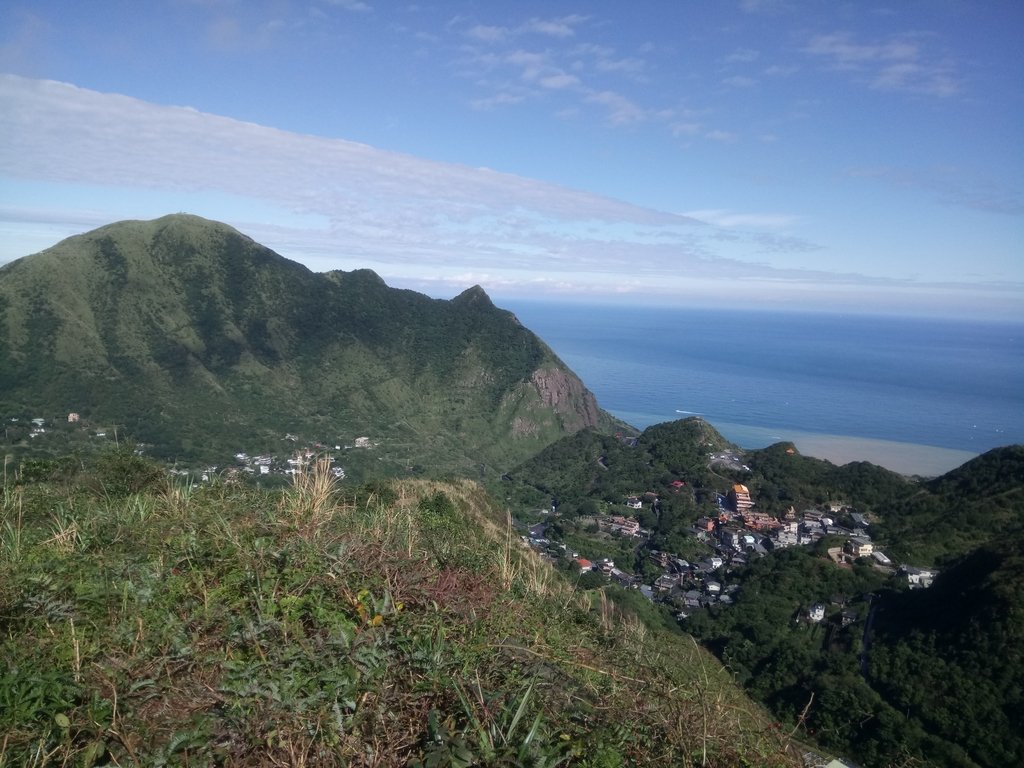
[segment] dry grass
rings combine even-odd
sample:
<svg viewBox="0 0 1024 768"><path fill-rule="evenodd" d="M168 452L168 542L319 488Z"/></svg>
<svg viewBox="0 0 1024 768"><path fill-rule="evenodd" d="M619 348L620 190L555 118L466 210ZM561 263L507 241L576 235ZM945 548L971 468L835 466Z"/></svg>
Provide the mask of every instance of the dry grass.
<svg viewBox="0 0 1024 768"><path fill-rule="evenodd" d="M549 765L738 765L741 756L758 755L746 765L784 766L783 750L707 654L647 628L604 596L594 608L535 553L522 547L507 512L498 510L472 482L408 481L385 487L377 494L352 494L336 483L327 457L312 463L283 497L224 485L181 495L162 492L142 502L37 512L25 542L44 543L33 556L62 568L44 590L28 567L12 575L21 589L37 590L37 605L62 606L71 586L94 600L68 605L69 618L41 622L29 613L17 620L25 639L3 649L18 653L21 670L61 671L48 685L49 706L36 712L29 701L15 731L0 737L0 766L84 764L90 750L103 749L103 764L396 766L458 764L449 758L464 747L478 764L528 764L538 755ZM2 608L13 615L28 609L13 585ZM22 528L13 496L3 511L13 530ZM67 734L54 724L54 712L66 713L72 724ZM439 493L452 503L439 512L428 504ZM119 587L110 595L109 572L119 573Z"/></svg>
<svg viewBox="0 0 1024 768"><path fill-rule="evenodd" d="M79 548L82 542L81 535L77 521L57 514L52 514L52 527L53 535L42 543L46 546L50 546L62 554L71 554Z"/></svg>
<svg viewBox="0 0 1024 768"><path fill-rule="evenodd" d="M338 503L339 481L332 471L333 457L322 455L309 464L299 464L294 475L291 493L284 496L279 507L284 521L288 523L304 537L310 539L316 538L341 509Z"/></svg>

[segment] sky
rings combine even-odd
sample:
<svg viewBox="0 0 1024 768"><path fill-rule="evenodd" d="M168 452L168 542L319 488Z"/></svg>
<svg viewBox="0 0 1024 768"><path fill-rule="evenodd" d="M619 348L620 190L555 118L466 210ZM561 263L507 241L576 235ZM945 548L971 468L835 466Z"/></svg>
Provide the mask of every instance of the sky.
<svg viewBox="0 0 1024 768"><path fill-rule="evenodd" d="M0 4L0 264L42 250L63 238L121 219L147 219L182 211L229 223L275 251L317 270L371 268L391 284L446 298L478 283L494 298L920 314L1024 320L1024 8L1020 0L857 0L749 0L632 2L379 2L375 0L150 0L146 3L3 0Z"/></svg>

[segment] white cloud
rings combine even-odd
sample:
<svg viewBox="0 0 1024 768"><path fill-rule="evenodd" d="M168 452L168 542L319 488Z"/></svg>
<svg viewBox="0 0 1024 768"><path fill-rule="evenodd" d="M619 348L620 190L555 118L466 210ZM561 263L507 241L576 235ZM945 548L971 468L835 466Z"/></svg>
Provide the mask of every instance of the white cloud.
<svg viewBox="0 0 1024 768"><path fill-rule="evenodd" d="M619 125L643 121L646 117L646 112L640 107L621 94L608 90L590 93L586 98L587 102L598 104L608 109L608 120L614 125Z"/></svg>
<svg viewBox="0 0 1024 768"><path fill-rule="evenodd" d="M203 189L271 201L287 210L320 213L328 217L342 253L360 239L359 249L390 258L396 240L431 252L454 240L464 248L496 226L527 214L533 231L557 242L573 238L558 231L590 222L682 228L693 226L685 218L494 171L428 161L348 141L300 135L203 113L187 108L158 106L123 96L103 94L56 82L0 75L0 99L7 107L0 115L0 132L8 139L0 145L0 164L7 178L170 191L184 196Z"/></svg>
<svg viewBox="0 0 1024 768"><path fill-rule="evenodd" d="M541 19L535 18L526 23L523 28L526 31L559 38L566 38L574 35L576 26L586 21L587 17L580 15L569 15L564 17L549 19Z"/></svg>
<svg viewBox="0 0 1024 768"><path fill-rule="evenodd" d="M541 86L551 89L562 89L572 87L579 85L580 81L578 77L562 72L541 77L538 81Z"/></svg>
<svg viewBox="0 0 1024 768"><path fill-rule="evenodd" d="M326 0L331 4L348 11L363 13L372 11L372 6L360 0Z"/></svg>
<svg viewBox="0 0 1024 768"><path fill-rule="evenodd" d="M522 102L525 97L521 94L512 93L505 91L493 95L488 97L474 100L471 104L475 109L488 110L503 106L508 106L517 104Z"/></svg>
<svg viewBox="0 0 1024 768"><path fill-rule="evenodd" d="M929 56L922 48L918 36L895 37L879 42L864 43L854 41L847 32L813 36L805 48L805 52L829 62L834 69L856 73L869 87L878 90L912 92L942 97L955 96L961 89L960 79L956 77L952 64Z"/></svg>
<svg viewBox="0 0 1024 768"><path fill-rule="evenodd" d="M908 61L892 64L881 68L871 82L873 88L889 91L914 91L936 96L945 97L957 94L960 89L960 83L946 71L914 62Z"/></svg>
<svg viewBox="0 0 1024 768"><path fill-rule="evenodd" d="M686 212L682 215L719 226L726 227L756 228L761 229L767 228L773 229L791 226L799 221L799 217L792 214L772 213L742 213L721 209L703 209Z"/></svg>
<svg viewBox="0 0 1024 768"><path fill-rule="evenodd" d="M158 106L124 96L103 94L62 83L8 76L0 76L0 136L0 158L7 204L0 195L0 221L55 232L97 223L99 208L113 219L138 216L142 199L170 206L153 215L183 210L227 221L279 252L319 270L371 267L392 281L458 280L465 275L493 276L496 285L551 290L571 284L579 292L608 293L636 286L637 292L690 295L696 280L727 292L737 280L752 285L813 286L823 296L829 286L900 286L896 281L833 274L823 269L776 268L761 262L781 251L799 264L799 255L817 247L794 232L777 232L795 222L782 214L740 214L722 210L697 212L712 223L490 170L429 161L348 141L297 134L178 107ZM600 92L589 97L629 119L642 119L642 111L613 92ZM16 204L23 184L44 202ZM101 206L92 190L103 190ZM25 255L6 252L0 260Z"/></svg>
<svg viewBox="0 0 1024 768"><path fill-rule="evenodd" d="M515 50L505 56L506 62L521 69L521 77L526 80L535 80L551 68L547 54L523 50Z"/></svg>
<svg viewBox="0 0 1024 768"><path fill-rule="evenodd" d="M611 57L602 57L595 60L594 65L598 71L606 73L617 73L635 76L639 75L646 69L646 63L644 60L632 57L617 58Z"/></svg>
<svg viewBox="0 0 1024 768"><path fill-rule="evenodd" d="M723 79L722 83L728 86L738 88L750 88L758 83L755 79L745 76L735 75Z"/></svg>
<svg viewBox="0 0 1024 768"><path fill-rule="evenodd" d="M791 3L787 0L741 0L740 6L745 12L753 14L776 14L790 11L792 8Z"/></svg>
<svg viewBox="0 0 1024 768"><path fill-rule="evenodd" d="M582 113L587 104L605 106L610 125L625 125L656 117L658 112L646 109L610 85L625 80L633 84L645 81L646 62L642 59L618 54L614 48L585 41L575 42L566 46L546 41L543 48L534 47L536 35L565 39L575 36L576 30L589 19L581 14L550 19L534 18L518 25L498 26L479 24L473 26L463 17L454 18L449 26L460 30L463 37L472 41L459 46L460 58L456 65L457 71L479 88L490 92L468 101L476 108L491 109L525 102L550 104L553 115L561 119ZM561 100L557 102L552 98L552 91L560 92Z"/></svg>
<svg viewBox="0 0 1024 768"><path fill-rule="evenodd" d="M508 28L497 26L477 25L467 30L467 35L475 39L486 42L496 42L505 39L509 32Z"/></svg>
<svg viewBox="0 0 1024 768"><path fill-rule="evenodd" d="M671 124L670 129L673 135L677 137L684 136L694 136L700 133L701 129L701 124L696 122L676 122Z"/></svg>
<svg viewBox="0 0 1024 768"><path fill-rule="evenodd" d="M749 63L758 59L760 54L757 50L751 49L743 48L737 50L725 57L725 61L728 63Z"/></svg>
<svg viewBox="0 0 1024 768"><path fill-rule="evenodd" d="M722 143L733 143L738 140L738 136L736 133L719 129L714 129L705 133L705 137L710 140Z"/></svg>
<svg viewBox="0 0 1024 768"><path fill-rule="evenodd" d="M42 70L56 51L52 43L55 30L40 16L25 9L13 9L5 23L9 25L0 44L0 71L7 72L33 73Z"/></svg>

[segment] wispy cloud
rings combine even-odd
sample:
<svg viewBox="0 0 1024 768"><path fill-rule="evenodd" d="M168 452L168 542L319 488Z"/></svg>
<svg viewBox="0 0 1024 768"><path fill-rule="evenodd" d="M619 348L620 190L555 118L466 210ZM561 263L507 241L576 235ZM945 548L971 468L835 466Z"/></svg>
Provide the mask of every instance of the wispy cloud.
<svg viewBox="0 0 1024 768"><path fill-rule="evenodd" d="M499 25L475 24L464 29L464 34L472 39L487 43L498 43L509 39L534 35L563 39L573 37L576 33L576 28L587 21L588 17L581 15L570 15L556 18L532 18L524 23L515 26ZM458 17L452 26L460 26L464 19Z"/></svg>
<svg viewBox="0 0 1024 768"><path fill-rule="evenodd" d="M485 42L495 42L503 40L509 35L509 30L503 26L483 25L475 25L467 30L466 34L473 39Z"/></svg>
<svg viewBox="0 0 1024 768"><path fill-rule="evenodd" d="M287 210L320 214L326 219L338 253L363 252L386 261L405 251L445 253L444 259L473 259L473 254L491 249L512 250L527 242L550 255L564 248L571 252L584 226L623 228L657 226L672 231L691 229L696 223L683 217L494 171L428 161L347 141L306 136L206 114L187 108L158 106L123 96L103 94L61 83L0 75L0 98L7 107L0 116L0 131L8 139L0 145L0 166L9 177L64 183L88 183L130 188L167 190L186 195L198 190L214 190L237 196L269 200ZM503 237L523 233L521 240L479 246L496 232Z"/></svg>
<svg viewBox="0 0 1024 768"><path fill-rule="evenodd" d="M793 8L792 3L788 0L741 0L740 5L741 9L746 12L752 14L778 14L791 11Z"/></svg>
<svg viewBox="0 0 1024 768"><path fill-rule="evenodd" d="M362 13L366 13L373 10L372 6L360 0L325 0L330 4L348 11Z"/></svg>
<svg viewBox="0 0 1024 768"><path fill-rule="evenodd" d="M473 100L470 105L476 109L489 110L505 106L515 105L524 101L525 95L504 91L484 98Z"/></svg>
<svg viewBox="0 0 1024 768"><path fill-rule="evenodd" d="M737 75L733 75L722 80L722 84L735 88L750 88L757 84L757 81L753 78L747 76Z"/></svg>
<svg viewBox="0 0 1024 768"><path fill-rule="evenodd" d="M586 102L603 105L608 111L608 119L612 124L619 125L643 121L647 114L644 109L640 107L621 94L608 90L590 93L586 98Z"/></svg>
<svg viewBox="0 0 1024 768"><path fill-rule="evenodd" d="M798 222L800 217L792 214L738 212L721 209L704 209L685 212L683 215L719 226L726 227L755 228L762 229L766 228L775 229L794 225Z"/></svg>
<svg viewBox="0 0 1024 768"><path fill-rule="evenodd" d="M757 60L760 56L760 52L756 50L747 48L743 48L734 51L725 57L726 63L734 64L737 63L749 63Z"/></svg>
<svg viewBox="0 0 1024 768"><path fill-rule="evenodd" d="M821 59L836 69L854 73L870 87L877 90L913 92L942 97L953 96L961 91L961 83L951 63L934 57L923 50L920 36L907 35L874 42L856 42L848 33L838 32L812 37L805 48L805 52Z"/></svg>
<svg viewBox="0 0 1024 768"><path fill-rule="evenodd" d="M90 185L129 192L127 199L155 194L197 214L223 218L271 247L316 269L370 267L406 282L457 280L475 274L501 290L554 291L571 284L579 292L687 293L696 283L731 294L737 282L825 288L858 285L901 285L897 282L817 270L775 268L761 262L765 253L799 253L817 246L781 229L794 222L787 215L694 211L710 223L491 170L428 161L348 141L296 134L179 107L158 106L123 96L103 94L56 82L0 75L0 135L0 166L8 179L50 185ZM56 203L50 208L0 211L12 220L50 222L68 227L95 218L94 208ZM225 217L213 202L224 196L235 202L234 214ZM137 215L136 209L110 211L118 219ZM606 98L618 108L630 110L611 94Z"/></svg>
<svg viewBox="0 0 1024 768"><path fill-rule="evenodd" d="M550 102L552 114L564 118L582 115L589 108L602 108L606 121L612 125L624 125L644 121L659 113L641 105L613 85L617 81L642 82L647 62L640 57L620 54L612 47L578 39L578 32L591 22L590 16L571 15L554 18L533 18L517 25L472 24L470 20L458 17L448 27L459 31L468 43L462 46L457 69L478 88L491 92L470 100L473 107L490 109L546 99L545 94L562 93L562 101ZM540 42L537 37L552 39Z"/></svg>
<svg viewBox="0 0 1024 768"><path fill-rule="evenodd" d="M738 140L738 135L734 132L718 129L712 129L704 134L705 137L713 141L723 143L732 143Z"/></svg>
<svg viewBox="0 0 1024 768"><path fill-rule="evenodd" d="M524 32L531 32L558 38L565 38L575 36L576 27L587 20L587 16L579 15L569 15L563 17L547 19L533 18L522 27Z"/></svg>
<svg viewBox="0 0 1024 768"><path fill-rule="evenodd" d="M51 40L54 31L42 17L23 9L14 11L10 16L7 23L11 25L7 30L3 40L0 44L0 71L31 73L38 71L52 55Z"/></svg>
<svg viewBox="0 0 1024 768"><path fill-rule="evenodd" d="M557 72L539 78L538 81L541 86L551 89L562 89L577 86L580 84L579 78L573 75L562 72Z"/></svg>
<svg viewBox="0 0 1024 768"><path fill-rule="evenodd" d="M916 169L892 166L878 166L876 167L851 169L848 173L851 177L867 178L905 189L921 189L933 194L939 202L991 213L1017 216L1024 215L1024 196L1020 189L1012 189L994 180L981 178L966 169L953 167L939 167L928 169Z"/></svg>

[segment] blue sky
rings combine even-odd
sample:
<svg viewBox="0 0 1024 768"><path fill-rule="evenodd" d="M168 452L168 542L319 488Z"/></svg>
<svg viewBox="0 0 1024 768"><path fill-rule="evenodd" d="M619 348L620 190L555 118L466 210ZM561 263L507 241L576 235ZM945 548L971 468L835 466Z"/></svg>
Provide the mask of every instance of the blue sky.
<svg viewBox="0 0 1024 768"><path fill-rule="evenodd" d="M763 0L708 2L374 2L370 0L184 0L78 3L6 0L0 11L0 263L40 250L62 238L112 221L186 211L228 222L283 254L318 270L372 267L391 284L448 297L477 282L494 297L975 315L1024 319L1024 3L947 0L842 3Z"/></svg>

